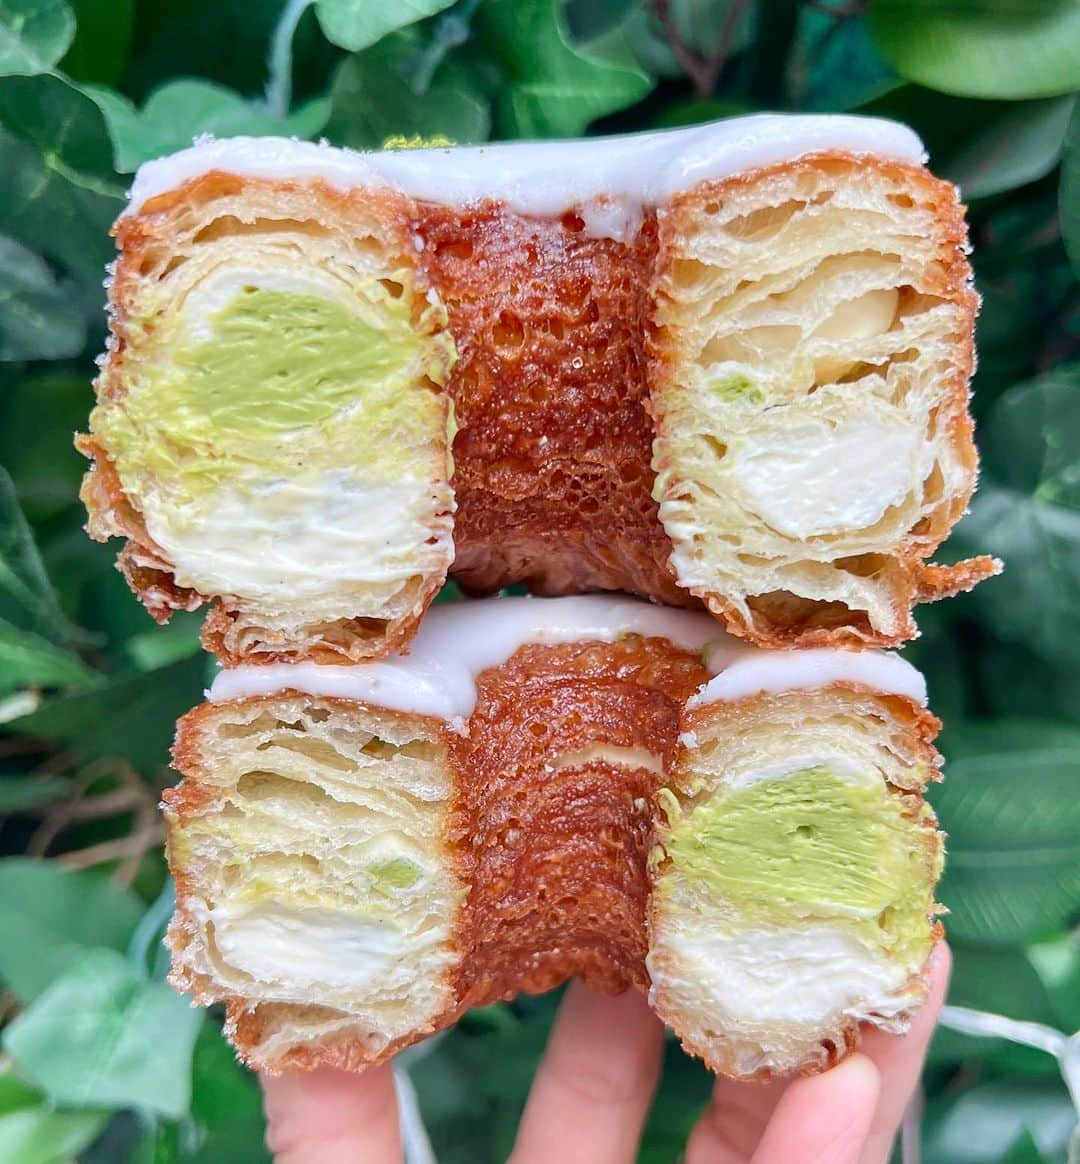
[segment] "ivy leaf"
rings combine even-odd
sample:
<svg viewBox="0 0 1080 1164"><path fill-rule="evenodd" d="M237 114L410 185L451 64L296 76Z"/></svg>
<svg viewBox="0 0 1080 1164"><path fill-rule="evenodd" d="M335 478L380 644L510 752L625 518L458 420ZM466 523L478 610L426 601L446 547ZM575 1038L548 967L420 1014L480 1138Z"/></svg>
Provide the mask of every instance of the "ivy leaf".
<svg viewBox="0 0 1080 1164"><path fill-rule="evenodd" d="M1073 113L1068 130L1064 149L1059 202L1062 238L1075 276L1080 279L1080 106Z"/></svg>
<svg viewBox="0 0 1080 1164"><path fill-rule="evenodd" d="M7 1070L0 1074L0 1160L29 1164L56 1164L73 1158L97 1136L108 1118L105 1114L86 1112L57 1112L48 1106L39 1092Z"/></svg>
<svg viewBox="0 0 1080 1164"><path fill-rule="evenodd" d="M0 467L0 597L0 613L17 620L21 626L35 631L56 642L66 642L68 628L34 541L33 534L20 509L12 481L4 469Z"/></svg>
<svg viewBox="0 0 1080 1164"><path fill-rule="evenodd" d="M81 289L75 307L81 308L88 317L91 310L100 327L105 297L102 285L106 262L114 256L114 249L108 237L108 228L122 206L121 198L90 191L59 173L34 146L15 138L0 128L0 230L67 269L78 280ZM102 145L111 155L111 146L102 122Z"/></svg>
<svg viewBox="0 0 1080 1164"><path fill-rule="evenodd" d="M76 30L73 42L60 63L61 71L79 82L114 85L120 81L129 60L134 32L134 0L68 0L76 19Z"/></svg>
<svg viewBox="0 0 1080 1164"><path fill-rule="evenodd" d="M70 871L49 860L10 858L0 860L0 927L5 939L0 945L0 980L22 1003L29 1003L44 991L87 949L105 947L120 951L125 950L144 910L139 898L97 871Z"/></svg>
<svg viewBox="0 0 1080 1164"><path fill-rule="evenodd" d="M89 758L107 756L125 757L137 770L148 771L167 762L176 719L199 702L204 685L206 663L196 655L169 666L145 674L118 677L85 691L55 697L38 710L5 723L5 730L61 741L79 756Z"/></svg>
<svg viewBox="0 0 1080 1164"><path fill-rule="evenodd" d="M4 1030L4 1045L25 1075L38 1085L55 1104L77 1107L132 1107L176 1119L187 1113L190 1101L192 1050L204 1016L162 982L146 980L122 954L102 948L86 953Z"/></svg>
<svg viewBox="0 0 1080 1164"><path fill-rule="evenodd" d="M112 152L102 112L91 98L76 86L56 75L0 78L0 122L11 133L34 147L48 168L60 174L76 185L101 193L119 195L121 191L112 181L114 176Z"/></svg>
<svg viewBox="0 0 1080 1164"><path fill-rule="evenodd" d="M986 942L1016 942L1049 934L1068 920L1080 897L1080 799L1074 795L1080 775L1080 729L1028 721L1003 721L991 726L972 724L965 730L954 728L945 745L949 760L945 781L931 796L948 838L948 858L939 896L950 910L947 926L958 938Z"/></svg>
<svg viewBox="0 0 1080 1164"><path fill-rule="evenodd" d="M323 32L330 41L351 52L362 50L375 44L388 34L441 12L453 4L455 0L396 0L392 3L373 3L369 0L317 0L316 13Z"/></svg>
<svg viewBox="0 0 1080 1164"><path fill-rule="evenodd" d="M968 138L962 148L948 160L941 175L959 184L964 197L970 199L988 197L1038 180L1053 170L1060 158L1076 99L1069 97L1030 103L1012 108L982 131Z"/></svg>
<svg viewBox="0 0 1080 1164"><path fill-rule="evenodd" d="M123 95L107 89L95 88L88 90L104 112L115 151L115 167L119 172L133 172L142 162L189 147L196 136L206 133L220 137L278 135L310 138L323 129L330 112L329 100L313 100L280 120L225 86L197 79L179 79L154 90L140 111Z"/></svg>
<svg viewBox="0 0 1080 1164"><path fill-rule="evenodd" d="M502 137L560 137L581 135L592 121L637 103L653 89L653 80L628 59L611 60L570 45L560 6L555 0L491 0L478 13L477 22L486 50L500 65L506 78L497 98L497 127Z"/></svg>
<svg viewBox="0 0 1080 1164"><path fill-rule="evenodd" d="M0 234L0 361L50 360L73 357L81 351L86 341L87 325L81 314L70 312L71 288L58 278L40 257L15 240Z"/></svg>
<svg viewBox="0 0 1080 1164"><path fill-rule="evenodd" d="M0 75L31 75L49 71L63 56L74 38L76 25L73 13L64 0L0 0Z"/></svg>
<svg viewBox="0 0 1080 1164"><path fill-rule="evenodd" d="M874 0L869 12L869 29L882 55L903 77L944 93L983 98L1019 99L1062 95L1080 88L1080 6L1073 0Z"/></svg>
<svg viewBox="0 0 1080 1164"><path fill-rule="evenodd" d="M954 1088L928 1105L923 1132L922 1164L1002 1164L1022 1137L1046 1154L1063 1152L1075 1122L1075 1111L1063 1085L1035 1084L1010 1080L994 1080L978 1083L957 1095ZM1027 1155L1026 1160L1038 1159Z"/></svg>
<svg viewBox="0 0 1080 1164"><path fill-rule="evenodd" d="M972 605L999 638L1020 644L1066 666L1075 659L1080 645L1080 365L1070 365L1006 393L992 411L983 436L986 476L967 517L956 530L956 544L1001 556L1007 565L1003 574L982 586L970 598Z"/></svg>
<svg viewBox="0 0 1080 1164"><path fill-rule="evenodd" d="M446 55L429 79L422 77L425 44L414 28L390 34L373 47L350 57L340 67L331 91L332 113L327 129L331 139L354 148L379 148L388 138L401 135L426 137L443 136L461 144L486 140L490 130L490 111L479 80L465 63ZM379 101L372 101L372 92L379 92Z"/></svg>

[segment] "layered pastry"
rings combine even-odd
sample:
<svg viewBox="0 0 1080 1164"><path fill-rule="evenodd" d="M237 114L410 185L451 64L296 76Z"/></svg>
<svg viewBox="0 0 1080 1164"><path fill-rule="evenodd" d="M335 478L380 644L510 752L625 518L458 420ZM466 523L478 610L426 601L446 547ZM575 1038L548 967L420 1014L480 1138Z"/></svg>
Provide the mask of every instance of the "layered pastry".
<svg viewBox="0 0 1080 1164"><path fill-rule="evenodd" d="M925 994L925 963L938 933L933 892L941 868L942 838L922 794L940 763L921 676L898 656L876 651L764 651L728 637L706 613L663 609L631 599L594 596L440 604L429 613L409 652L362 665L276 664L222 670L203 704L181 720L173 759L184 780L165 797L177 910L169 931L173 983L203 1004L225 1003L228 1034L244 1061L261 1069L368 1066L454 1021L466 1008L550 988L574 974L603 992L639 988L690 1051L727 1076L752 1077L824 1069L856 1044L860 1022L900 1032Z"/></svg>
<svg viewBox="0 0 1080 1164"><path fill-rule="evenodd" d="M84 488L93 537L126 537L119 565L155 618L212 600L204 641L225 661L361 661L403 646L448 573L470 593L490 593L516 582L546 596L615 588L669 604L706 607L733 633L765 646L894 645L913 635L912 604L969 587L994 568L988 558L941 567L926 562L965 508L977 473L967 404L975 304L956 189L925 171L921 144L906 127L869 118L763 115L668 132L605 139L364 153L269 138L209 141L141 168L116 231L121 255L110 287L111 337L84 451L95 461Z"/></svg>

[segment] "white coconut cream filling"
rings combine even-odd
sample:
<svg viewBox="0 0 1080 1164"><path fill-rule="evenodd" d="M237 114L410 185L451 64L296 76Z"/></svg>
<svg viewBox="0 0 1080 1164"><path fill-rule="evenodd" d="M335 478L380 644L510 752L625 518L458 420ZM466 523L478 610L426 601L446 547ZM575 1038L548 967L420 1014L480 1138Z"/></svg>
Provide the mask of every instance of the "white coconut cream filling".
<svg viewBox="0 0 1080 1164"><path fill-rule="evenodd" d="M668 131L561 142L520 142L480 146L358 153L350 150L280 138L200 139L193 147L143 165L135 176L126 213L137 213L148 200L212 170L271 180L320 180L338 189L386 185L421 200L459 208L483 200L501 201L520 214L550 217L577 208L593 236L626 239L636 231L644 208L658 204L704 180L726 178L747 169L789 161L808 154L831 150L875 155L920 165L926 158L921 142L909 128L891 121L853 116L761 114Z"/></svg>
<svg viewBox="0 0 1080 1164"><path fill-rule="evenodd" d="M242 666L220 671L207 694L212 701L251 698L293 689L310 695L343 698L447 720L462 729L476 702L476 681L481 672L504 662L525 644L558 644L589 641L614 642L631 635L663 638L685 650L700 652L714 678L689 700L689 707L747 697L760 693L814 688L845 681L926 703L925 681L911 665L891 652L838 650L776 651L751 647L728 635L707 615L665 608L630 599L597 595L572 598L506 598L439 605L429 610L407 654L395 654L379 662L347 666L300 663Z"/></svg>
<svg viewBox="0 0 1080 1164"><path fill-rule="evenodd" d="M313 982L341 989L363 987L384 976L396 963L413 952L407 936L388 918L364 919L317 909L296 911L274 904L264 904L242 913L221 903L206 911L206 920L214 925L215 943L220 954L231 967L264 983L299 985L308 993Z"/></svg>
<svg viewBox="0 0 1080 1164"><path fill-rule="evenodd" d="M373 484L344 469L316 470L239 489L229 484L179 505L148 490L142 504L148 533L173 564L176 584L211 594L232 594L285 616L293 605L302 605L305 620L383 615L387 603L415 576L441 571L452 557L451 519L432 521L432 514L450 505L449 499L433 495L431 483L402 481L392 484Z"/></svg>
<svg viewBox="0 0 1080 1164"><path fill-rule="evenodd" d="M795 539L860 530L872 526L890 509L918 490L923 477L927 449L923 433L909 424L884 424L856 417L834 425L823 419L795 418L793 423L731 441L727 473L746 507L779 533Z"/></svg>
<svg viewBox="0 0 1080 1164"><path fill-rule="evenodd" d="M913 999L902 989L914 970L860 944L848 931L825 924L808 922L789 929L769 928L725 930L715 918L692 928L657 919L653 950L662 949L662 958L650 953L647 963L653 980L653 1001L658 989L669 998L685 998L698 1013L709 1016L709 1026L720 1031L736 1026L752 1038L759 1031L763 1039L799 1038L800 1032L776 1032L777 1022L803 1027L802 1037L813 1042L845 1016L860 1021L875 1017L892 1017L910 1006ZM795 1049L795 1060L805 1057L801 1045Z"/></svg>

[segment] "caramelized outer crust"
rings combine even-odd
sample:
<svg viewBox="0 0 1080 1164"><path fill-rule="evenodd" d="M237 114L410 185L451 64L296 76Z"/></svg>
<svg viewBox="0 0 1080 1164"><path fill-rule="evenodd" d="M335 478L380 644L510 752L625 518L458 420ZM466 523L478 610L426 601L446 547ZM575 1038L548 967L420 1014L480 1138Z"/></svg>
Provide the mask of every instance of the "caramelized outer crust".
<svg viewBox="0 0 1080 1164"><path fill-rule="evenodd" d="M819 604L807 615L804 603L790 595L762 596L771 616L766 626L752 624L737 607L716 594L703 595L710 611L720 619L729 632L767 648L838 646L865 647L898 647L918 634L911 610L915 603L937 601L968 590L1002 570L1000 561L985 555L947 565L926 562L966 511L977 482L978 454L974 440L974 423L970 410L970 381L975 369L975 323L980 301L972 283L965 210L954 184L937 178L923 167L829 150L786 163L744 171L730 178L703 182L688 192L675 196L657 215L658 244L655 277L659 280L676 256L689 204L706 198L721 201L777 173L825 165L869 167L904 184L932 210L937 231L934 242L939 262L925 266L923 292L955 304L963 322L953 337L956 358L951 376L939 383L946 431L968 473L967 488L951 496L926 526L911 530L898 552L900 572L894 603L901 617L901 629L895 636L875 632L864 616L845 608L821 610ZM678 347L657 328L648 329L646 345L652 390L651 412L659 421L657 394L677 376Z"/></svg>
<svg viewBox="0 0 1080 1164"><path fill-rule="evenodd" d="M736 733L753 715L757 697L685 712L685 701L708 677L699 657L658 638L623 642L528 646L479 677L477 704L464 737L440 727L454 781L445 837L448 857L467 892L452 924L452 940L460 958L449 974L451 1003L444 1012L389 1046L368 1046L359 1028L293 1044L269 1060L260 1049L267 1032L343 1017L340 1012L310 1004L258 1002L225 993L217 983L179 963L185 947L197 938L191 910L201 891L170 848L170 865L176 880L177 912L167 938L174 955L173 983L201 1004L226 1003L227 1033L242 1060L262 1070L309 1069L321 1066L361 1070L454 1023L468 1008L552 988L576 974L597 991L648 990L649 895L656 870L648 865L662 813L655 795L662 786L681 783L682 734L709 724ZM186 779L163 795L170 830L213 808L211 791L201 781L205 738L230 705L204 703L179 722L172 762ZM938 779L937 719L908 699L849 684L834 685L875 702L917 768L907 792L917 803L926 779ZM827 1049L829 1065L858 1044L858 1027L849 1021ZM716 1058L715 1048L684 1037L684 1046L718 1072L737 1075L733 1065ZM322 696L317 704L346 713L365 705ZM380 709L378 714L415 723L420 718ZM662 1015L681 1033L680 1015Z"/></svg>
<svg viewBox="0 0 1080 1164"><path fill-rule="evenodd" d="M670 550L652 495L652 423L648 414L644 332L657 235L651 218L631 245L585 235L583 220L570 212L559 220L527 218L489 202L464 212L422 204L417 226L425 245L418 260L448 309L458 356L449 384L458 427L453 448L456 513L454 578L470 593L490 593L515 582L539 594L556 595L596 589L622 590L674 605L699 605L694 597L678 587L667 564Z"/></svg>

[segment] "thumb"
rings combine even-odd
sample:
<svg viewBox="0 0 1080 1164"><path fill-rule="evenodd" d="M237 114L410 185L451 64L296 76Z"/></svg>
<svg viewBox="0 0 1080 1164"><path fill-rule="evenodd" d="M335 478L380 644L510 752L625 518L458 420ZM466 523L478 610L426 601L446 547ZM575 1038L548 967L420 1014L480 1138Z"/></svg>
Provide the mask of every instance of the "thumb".
<svg viewBox="0 0 1080 1164"><path fill-rule="evenodd" d="M828 1072L794 1082L785 1092L776 1107L752 1159L752 1164L857 1164L871 1128L881 1086L880 1076L874 1064L864 1055L853 1054Z"/></svg>

